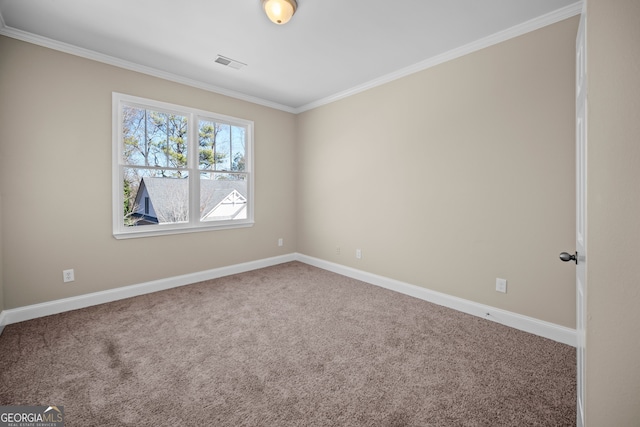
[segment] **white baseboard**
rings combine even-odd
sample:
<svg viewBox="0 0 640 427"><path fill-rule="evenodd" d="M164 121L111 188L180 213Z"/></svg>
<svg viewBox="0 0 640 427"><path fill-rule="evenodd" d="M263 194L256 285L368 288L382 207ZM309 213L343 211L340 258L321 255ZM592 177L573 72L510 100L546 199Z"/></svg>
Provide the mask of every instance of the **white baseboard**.
<svg viewBox="0 0 640 427"><path fill-rule="evenodd" d="M0 335L1 335L3 330L6 323L6 317L4 309L3 311L0 311Z"/></svg>
<svg viewBox="0 0 640 427"><path fill-rule="evenodd" d="M569 328L504 310L434 291L421 287L338 264L301 254L296 254L296 259L301 262L365 282L414 297L462 312L480 317L511 327L575 347L577 343L577 337L575 329Z"/></svg>
<svg viewBox="0 0 640 427"><path fill-rule="evenodd" d="M228 266L109 290L12 309L0 311L0 334L5 325L127 298L195 283L267 267L291 261L298 261L381 287L493 321L566 344L573 346L577 345L576 330L515 313L434 291L425 288L298 253L285 255Z"/></svg>
<svg viewBox="0 0 640 427"><path fill-rule="evenodd" d="M204 281L267 267L296 260L296 254L289 254L280 256L217 268L205 271L167 278L134 285L67 298L3 311L0 315L0 325L6 325L50 315L132 297Z"/></svg>

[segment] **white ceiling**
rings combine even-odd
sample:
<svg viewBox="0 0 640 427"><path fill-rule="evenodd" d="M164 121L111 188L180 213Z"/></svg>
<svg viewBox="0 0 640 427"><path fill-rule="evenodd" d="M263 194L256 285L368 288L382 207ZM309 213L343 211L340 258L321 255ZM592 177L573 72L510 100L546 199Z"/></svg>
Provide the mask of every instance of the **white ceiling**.
<svg viewBox="0 0 640 427"><path fill-rule="evenodd" d="M582 2L574 0L298 0L298 11L287 25L279 26L271 23L263 12L260 0L0 0L0 34L147 73L292 112L300 112L390 80L569 17L579 13ZM248 65L238 71L214 62L218 53Z"/></svg>

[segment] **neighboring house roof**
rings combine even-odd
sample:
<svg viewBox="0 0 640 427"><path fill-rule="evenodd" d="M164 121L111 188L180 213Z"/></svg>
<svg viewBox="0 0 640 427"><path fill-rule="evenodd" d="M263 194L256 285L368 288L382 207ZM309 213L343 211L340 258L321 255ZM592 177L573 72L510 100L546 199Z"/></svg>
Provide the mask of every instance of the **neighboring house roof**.
<svg viewBox="0 0 640 427"><path fill-rule="evenodd" d="M145 223L163 223L188 221L188 214L189 194L188 179L179 178L146 177L141 180L135 200L135 213L138 218ZM247 182L239 180L204 180L200 180L200 216L204 219L234 219L246 209Z"/></svg>

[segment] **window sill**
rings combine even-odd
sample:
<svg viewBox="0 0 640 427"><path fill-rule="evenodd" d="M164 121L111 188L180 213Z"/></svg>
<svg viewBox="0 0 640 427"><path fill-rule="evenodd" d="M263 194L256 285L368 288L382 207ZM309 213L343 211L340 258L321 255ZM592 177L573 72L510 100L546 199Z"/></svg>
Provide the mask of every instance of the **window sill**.
<svg viewBox="0 0 640 427"><path fill-rule="evenodd" d="M218 224L209 226L199 226L195 227L183 226L154 226L153 230L118 231L113 233L114 238L118 240L137 238L150 237L179 234L206 232L210 231L252 227L255 223L252 221L245 221L247 222Z"/></svg>

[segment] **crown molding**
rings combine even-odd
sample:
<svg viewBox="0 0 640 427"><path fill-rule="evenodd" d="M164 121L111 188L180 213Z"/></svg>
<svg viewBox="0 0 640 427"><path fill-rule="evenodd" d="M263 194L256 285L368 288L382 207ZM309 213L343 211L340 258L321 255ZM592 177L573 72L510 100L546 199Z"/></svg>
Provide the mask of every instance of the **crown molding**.
<svg viewBox="0 0 640 427"><path fill-rule="evenodd" d="M583 1L581 0L565 7L517 25L510 28L441 54L391 73L344 91L299 107L293 111L297 114L337 101L376 87L427 69L508 40L575 16L581 14Z"/></svg>
<svg viewBox="0 0 640 427"><path fill-rule="evenodd" d="M58 41L14 28L6 26L0 13L0 34L12 38L55 50L88 59L136 72L156 77L233 98L276 109L291 113L295 113L295 109L291 107L213 85L154 68L142 65L63 42Z"/></svg>
<svg viewBox="0 0 640 427"><path fill-rule="evenodd" d="M145 74L237 99L295 114L301 113L348 97L421 71L499 43L553 24L580 14L583 8L583 0L580 0L565 7L465 45L396 71L352 88L312 102L299 107L288 106L202 82L151 67L145 66L65 43L6 26L1 13L0 15L0 34L9 37L121 68Z"/></svg>

